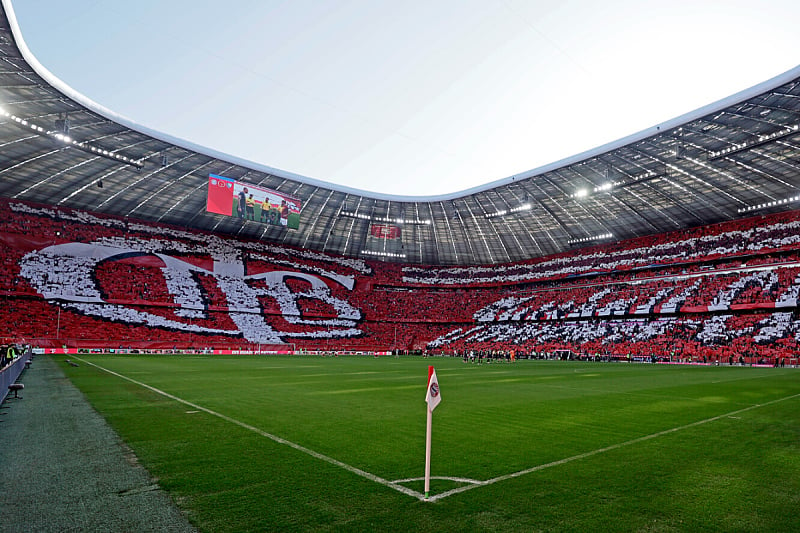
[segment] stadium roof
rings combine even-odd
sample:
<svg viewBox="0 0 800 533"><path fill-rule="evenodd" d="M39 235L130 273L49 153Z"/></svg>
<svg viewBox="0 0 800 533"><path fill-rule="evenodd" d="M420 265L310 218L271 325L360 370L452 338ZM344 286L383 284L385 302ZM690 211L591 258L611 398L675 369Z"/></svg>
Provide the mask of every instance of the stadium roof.
<svg viewBox="0 0 800 533"><path fill-rule="evenodd" d="M9 1L3 0L0 35L0 196L133 218L346 255L397 262L468 265L517 261L556 253L609 239L623 240L797 207L800 203L800 67L733 96L599 148L521 174L463 191L438 196L416 197L374 194L309 178L242 160L145 128L106 109L66 86L39 64L24 44ZM209 174L218 174L300 198L302 205L300 228L295 230L205 212ZM381 224L402 228L379 237L370 229Z"/></svg>

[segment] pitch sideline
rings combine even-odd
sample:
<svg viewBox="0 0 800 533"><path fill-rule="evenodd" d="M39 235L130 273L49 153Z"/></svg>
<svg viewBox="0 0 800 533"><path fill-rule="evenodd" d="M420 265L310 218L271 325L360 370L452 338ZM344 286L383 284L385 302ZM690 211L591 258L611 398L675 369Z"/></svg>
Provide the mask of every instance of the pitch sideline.
<svg viewBox="0 0 800 533"><path fill-rule="evenodd" d="M74 357L78 360L110 374L145 388L170 399L202 411L243 428L252 431L277 443L286 445L301 452L339 467L362 477L423 501L434 502L459 493L532 473L628 446L739 414L745 412L784 401L800 397L800 393L754 405L698 421L668 429L612 445L508 474L501 475L484 481L476 480L460 480L469 484L427 498L421 493L398 484L402 482L412 481L412 479L390 481L328 456L225 415L186 400L83 359Z"/></svg>
<svg viewBox="0 0 800 533"><path fill-rule="evenodd" d="M567 463L649 440L686 429L698 426L758 408L800 397L799 393L760 404L756 404L734 411L658 432L587 452L516 472L500 476L472 485L466 485L429 497L428 501L434 501L481 486L485 486L556 466L562 465Z"/></svg>
<svg viewBox="0 0 800 533"><path fill-rule="evenodd" d="M223 414L183 399L149 385L75 356L75 359L120 378L152 391L158 394L236 425L265 437L277 443L286 445L301 452L339 467L360 476L418 499L424 500L423 494L360 469L323 454L315 451L293 442L255 427Z"/></svg>

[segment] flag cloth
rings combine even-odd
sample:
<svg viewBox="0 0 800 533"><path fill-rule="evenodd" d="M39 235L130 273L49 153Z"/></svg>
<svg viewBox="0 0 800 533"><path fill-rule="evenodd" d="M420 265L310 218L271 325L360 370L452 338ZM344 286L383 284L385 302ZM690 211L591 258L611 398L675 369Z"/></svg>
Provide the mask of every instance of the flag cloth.
<svg viewBox="0 0 800 533"><path fill-rule="evenodd" d="M207 201L206 211L228 216L232 216L234 194L233 189L234 180L213 174L209 174Z"/></svg>
<svg viewBox="0 0 800 533"><path fill-rule="evenodd" d="M428 404L430 411L433 411L440 402L441 398L439 386L436 374L434 369L431 365L429 368L429 375L427 391L425 400Z"/></svg>

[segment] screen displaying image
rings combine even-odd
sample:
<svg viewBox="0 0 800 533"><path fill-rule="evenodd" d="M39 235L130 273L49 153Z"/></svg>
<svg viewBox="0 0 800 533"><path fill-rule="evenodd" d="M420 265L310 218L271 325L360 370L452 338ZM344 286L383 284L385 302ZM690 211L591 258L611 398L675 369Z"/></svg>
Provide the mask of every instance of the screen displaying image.
<svg viewBox="0 0 800 533"><path fill-rule="evenodd" d="M210 174L208 185L207 211L214 213L275 225L285 226L289 229L298 229L300 220L301 200L276 191L241 182L221 176Z"/></svg>

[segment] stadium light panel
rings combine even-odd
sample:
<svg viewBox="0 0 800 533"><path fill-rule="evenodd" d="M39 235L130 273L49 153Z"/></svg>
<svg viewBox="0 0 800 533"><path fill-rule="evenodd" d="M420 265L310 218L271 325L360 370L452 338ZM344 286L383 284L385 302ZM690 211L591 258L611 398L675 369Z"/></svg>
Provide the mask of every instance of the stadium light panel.
<svg viewBox="0 0 800 533"><path fill-rule="evenodd" d="M491 213L484 213L484 218L488 219L498 217L504 216L510 213L515 213L532 209L532 205L529 202L512 208L499 210Z"/></svg>
<svg viewBox="0 0 800 533"><path fill-rule="evenodd" d="M338 216L341 216L360 219L375 222L380 222L415 225L427 225L431 224L431 221L426 219L414 219L396 218L377 216L372 216L351 211L347 211L341 210Z"/></svg>
<svg viewBox="0 0 800 533"><path fill-rule="evenodd" d="M576 244L585 243L602 240L609 239L613 237L613 233L605 233L603 234L576 239L572 239L567 241L568 244Z"/></svg>
<svg viewBox="0 0 800 533"><path fill-rule="evenodd" d="M782 128L769 134L761 135L752 140L731 145L723 149L716 151L709 151L708 156L709 160L715 159L732 154L783 138L796 133L800 130L800 124L794 124Z"/></svg>
<svg viewBox="0 0 800 533"><path fill-rule="evenodd" d="M49 131L38 125L15 115L9 113L4 109L0 107L0 114L8 117L22 126L26 126L31 130L53 139L73 146L83 151L95 153L114 160L135 166L140 169L144 166L141 159L137 160L115 153L93 147L84 142L80 142L74 139L60 130Z"/></svg>
<svg viewBox="0 0 800 533"><path fill-rule="evenodd" d="M404 258L406 257L406 254L402 253L385 252L377 251L365 250L361 250L361 254L381 257Z"/></svg>
<svg viewBox="0 0 800 533"><path fill-rule="evenodd" d="M781 205L784 205L795 202L800 201L800 195L796 195L794 196L785 198L778 200L763 203L749 206L742 208L737 209L737 213L741 214Z"/></svg>

